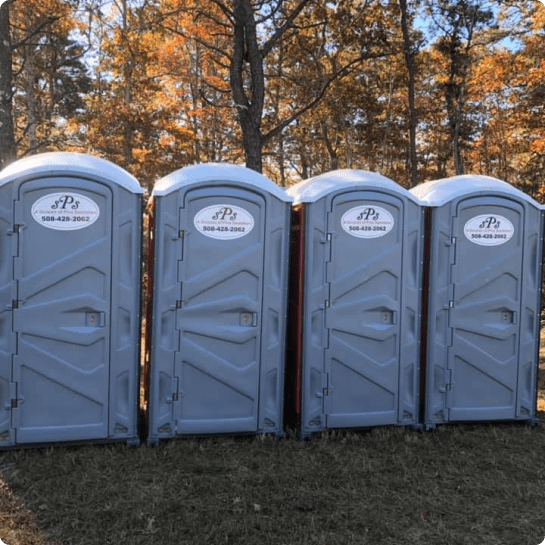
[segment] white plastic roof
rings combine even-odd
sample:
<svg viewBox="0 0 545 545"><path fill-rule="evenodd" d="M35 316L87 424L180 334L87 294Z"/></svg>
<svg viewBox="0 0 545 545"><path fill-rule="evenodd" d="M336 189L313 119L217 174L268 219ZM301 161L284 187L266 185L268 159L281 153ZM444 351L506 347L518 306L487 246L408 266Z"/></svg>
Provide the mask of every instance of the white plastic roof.
<svg viewBox="0 0 545 545"><path fill-rule="evenodd" d="M418 204L421 204L418 198L410 193L404 188L395 182L379 174L362 170L343 169L329 172L301 182L292 186L288 189L288 193L294 197L294 204L315 202L324 196L334 191L345 189L353 190L362 189L378 189L385 190L390 193L396 193L407 197Z"/></svg>
<svg viewBox="0 0 545 545"><path fill-rule="evenodd" d="M461 175L423 183L409 191L422 200L425 205L433 207L439 207L448 202L458 197L465 196L488 195L492 193L499 194L525 200L540 209L545 209L545 206L540 204L525 193L514 187L508 183L492 177L479 175Z"/></svg>
<svg viewBox="0 0 545 545"><path fill-rule="evenodd" d="M48 152L21 159L9 165L0 172L0 186L20 177L39 175L86 175L91 177L112 180L133 193L142 194L144 191L135 177L122 168L105 159L81 153L65 152Z"/></svg>
<svg viewBox="0 0 545 545"><path fill-rule="evenodd" d="M287 192L263 175L243 166L220 163L205 163L186 167L175 171L159 180L153 189L152 196L163 196L177 190L182 187L196 184L200 182L240 182L266 191L281 200L287 202L292 202L292 197L287 194Z"/></svg>

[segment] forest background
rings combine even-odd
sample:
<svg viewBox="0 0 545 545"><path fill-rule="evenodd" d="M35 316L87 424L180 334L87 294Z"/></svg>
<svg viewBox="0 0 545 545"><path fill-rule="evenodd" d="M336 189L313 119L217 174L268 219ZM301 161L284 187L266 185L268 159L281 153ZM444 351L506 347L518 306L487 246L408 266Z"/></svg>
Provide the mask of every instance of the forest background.
<svg viewBox="0 0 545 545"><path fill-rule="evenodd" d="M26 155L55 150L78 151L102 156L132 172L148 190L158 178L188 164L210 161L244 163L283 186L336 168L358 168L382 173L407 187L453 174L474 173L491 175L510 182L541 201L545 193L541 180L545 171L545 5L535 0L338 0L6 0L0 9L0 167Z"/></svg>

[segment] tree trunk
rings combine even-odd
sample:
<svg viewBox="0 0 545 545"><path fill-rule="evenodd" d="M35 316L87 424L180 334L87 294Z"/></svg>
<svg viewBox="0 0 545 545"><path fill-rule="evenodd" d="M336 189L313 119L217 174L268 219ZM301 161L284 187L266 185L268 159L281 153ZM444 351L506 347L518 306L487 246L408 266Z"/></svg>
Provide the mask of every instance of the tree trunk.
<svg viewBox="0 0 545 545"><path fill-rule="evenodd" d="M128 59L125 63L123 71L124 86L123 93L125 115L123 135L123 145L124 167L127 168L133 164L133 133L131 117L132 93L132 59ZM128 43L128 13L127 0L122 0L122 12L123 38Z"/></svg>
<svg viewBox="0 0 545 545"><path fill-rule="evenodd" d="M258 45L256 24L252 7L249 0L234 0L234 49L230 69L230 81L234 102L237 109L239 121L243 136L243 143L247 167L262 173L262 156L263 140L261 132L261 123L264 101L264 80L263 57Z"/></svg>
<svg viewBox="0 0 545 545"><path fill-rule="evenodd" d="M247 167L260 173L262 172L263 165L262 162L262 137L259 125L256 121L258 120L252 118L251 114L239 113L239 117L243 134L243 142L246 164Z"/></svg>
<svg viewBox="0 0 545 545"><path fill-rule="evenodd" d="M3 168L16 159L16 149L13 125L12 108L12 100L13 96L12 83L12 50L10 38L9 19L9 3L4 3L0 9L0 168Z"/></svg>
<svg viewBox="0 0 545 545"><path fill-rule="evenodd" d="M37 153L38 144L37 135L37 127L38 123L35 90L35 75L34 48L31 42L26 46L24 68L26 75L26 86L27 118L28 150L31 155ZM27 28L31 28L31 23L27 16L26 22Z"/></svg>
<svg viewBox="0 0 545 545"><path fill-rule="evenodd" d="M418 183L418 159L416 145L416 129L418 121L415 105L415 73L413 43L410 36L407 13L407 4L406 0L399 0L399 4L401 9L401 21L404 46L404 51L408 74L408 112L409 134L409 177L410 187L415 187Z"/></svg>

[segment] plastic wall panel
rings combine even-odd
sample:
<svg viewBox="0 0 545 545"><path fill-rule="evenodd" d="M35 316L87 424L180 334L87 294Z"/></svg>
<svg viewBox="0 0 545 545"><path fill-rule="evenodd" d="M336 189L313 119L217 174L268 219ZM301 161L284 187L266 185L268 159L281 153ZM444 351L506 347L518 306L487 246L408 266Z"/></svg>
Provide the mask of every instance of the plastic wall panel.
<svg viewBox="0 0 545 545"><path fill-rule="evenodd" d="M522 310L520 340L518 390L518 401L516 413L516 418L527 419L535 418L536 405L537 377L539 358L540 323L541 313L541 289L543 242L543 228L544 212L528 205L526 212L527 224L525 234L525 246L523 268L524 274L521 306Z"/></svg>
<svg viewBox="0 0 545 545"><path fill-rule="evenodd" d="M283 419L284 385L286 335L287 297L289 254L290 211L290 207L286 203L271 197L268 203L268 216L264 270L263 317L263 339L261 358L258 431L265 433L271 432L278 435L282 435Z"/></svg>
<svg viewBox="0 0 545 545"><path fill-rule="evenodd" d="M17 240L12 236L13 222L12 185L5 185L0 187L0 333L0 447L12 445L15 441L14 433L11 424L11 399L13 392L11 372L12 356L16 348L15 343L15 336L13 329L12 301L17 298L17 288L13 278L13 257Z"/></svg>
<svg viewBox="0 0 545 545"><path fill-rule="evenodd" d="M172 437L175 433L175 425L173 421L172 408L173 397L176 391L177 383L174 379L174 358L179 349L179 336L176 329L176 301L181 300L181 286L178 280L178 262L182 254L182 240L178 235L178 194L171 194L154 201L154 264L152 301L153 307L151 325L152 329L150 363L150 386L149 415L150 437L154 440L164 437Z"/></svg>
<svg viewBox="0 0 545 545"><path fill-rule="evenodd" d="M138 435L138 422L141 332L140 327L141 288L142 196L133 194L121 187L114 186L114 201L115 235L112 242L113 257L112 314L112 324L111 351L113 364L110 369L110 404L109 437L124 438L136 443Z"/></svg>
<svg viewBox="0 0 545 545"><path fill-rule="evenodd" d="M426 416L426 424L436 423L447 419L445 392L446 375L447 371L446 359L452 336L449 326L449 302L453 296L452 287L450 279L451 271L451 265L454 259L451 226L451 203L441 208L433 209L431 217L430 253L427 257L430 269L428 292L429 296L428 328L427 337L426 392L425 406Z"/></svg>
<svg viewBox="0 0 545 545"><path fill-rule="evenodd" d="M303 363L301 409L301 433L305 436L325 428L325 419L322 393L322 376L325 364L325 349L328 344L324 334L325 324L325 301L329 296L326 280L326 265L329 260L330 245L327 239L327 199L323 198L316 202L305 206L305 212L304 237L305 241L304 256L304 287L303 300L304 304L303 323Z"/></svg>

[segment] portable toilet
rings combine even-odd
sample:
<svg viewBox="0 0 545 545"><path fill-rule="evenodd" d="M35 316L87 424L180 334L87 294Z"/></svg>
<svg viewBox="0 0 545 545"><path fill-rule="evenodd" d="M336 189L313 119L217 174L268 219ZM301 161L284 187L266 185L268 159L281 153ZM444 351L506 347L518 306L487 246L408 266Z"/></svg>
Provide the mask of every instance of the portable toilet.
<svg viewBox="0 0 545 545"><path fill-rule="evenodd" d="M355 428L385 425L419 425L419 373L421 294L424 210L416 197L391 180L378 174L355 170L339 170L330 172L292 186L287 192L294 197L294 230L301 238L293 247L301 249L301 256L292 255L292 267L300 267L299 282L292 289L291 299L302 304L300 323L289 326L302 332L296 369L290 368L289 372L296 382L296 411L302 437L328 428Z"/></svg>
<svg viewBox="0 0 545 545"><path fill-rule="evenodd" d="M425 426L432 429L436 424L452 421L531 420L536 418L536 398L539 338L543 224L543 207L526 194L507 183L487 176L465 175L425 183L410 190L429 207L428 228L430 233L429 252L429 268L425 405Z"/></svg>
<svg viewBox="0 0 545 545"><path fill-rule="evenodd" d="M271 433L282 436L288 265L291 197L263 175L241 166L211 163L181 168L156 183L152 194L153 230L153 271L151 345L149 360L148 443L153 444L164 438L187 434L253 433Z"/></svg>
<svg viewBox="0 0 545 545"><path fill-rule="evenodd" d="M14 162L0 173L0 381L0 447L36 443L89 440L120 440L138 444L138 431L140 308L140 276L142 190L136 179L124 170L105 160L83 154L59 152L36 155Z"/></svg>

